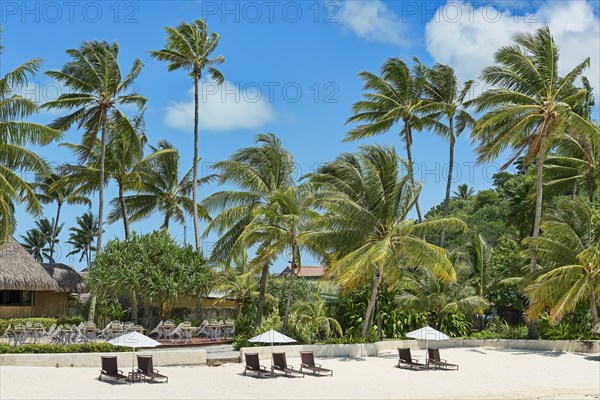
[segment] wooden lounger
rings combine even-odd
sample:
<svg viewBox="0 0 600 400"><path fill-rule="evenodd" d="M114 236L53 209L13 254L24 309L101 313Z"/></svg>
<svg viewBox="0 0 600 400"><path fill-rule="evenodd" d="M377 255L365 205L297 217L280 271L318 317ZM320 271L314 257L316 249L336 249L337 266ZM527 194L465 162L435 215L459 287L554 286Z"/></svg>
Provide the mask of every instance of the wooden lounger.
<svg viewBox="0 0 600 400"><path fill-rule="evenodd" d="M128 378L123 371L118 369L117 362L117 356L107 357L102 356L101 359L102 368L100 372L99 380L101 381L103 376L107 377L111 379L113 384L117 381L125 381L131 383Z"/></svg>
<svg viewBox="0 0 600 400"><path fill-rule="evenodd" d="M157 381L164 380L165 383L168 383L168 377L159 373L159 371L153 367L153 361L152 356L142 356L138 355L137 358L138 371L144 376L144 379L148 378L153 381Z"/></svg>
<svg viewBox="0 0 600 400"><path fill-rule="evenodd" d="M304 377L304 372L295 369L291 366L287 364L286 355L285 353L273 353L273 369L283 372L287 376L300 376Z"/></svg>
<svg viewBox="0 0 600 400"><path fill-rule="evenodd" d="M411 352L410 348L398 348L399 360L397 366L399 368L405 368L413 370L422 370L427 369L427 364L420 363L416 360L412 359Z"/></svg>
<svg viewBox="0 0 600 400"><path fill-rule="evenodd" d="M247 373L253 373L260 377L273 377L276 375L271 371L267 370L267 368L260 365L259 357L258 353L246 353L245 356L246 365L242 375L247 375Z"/></svg>
<svg viewBox="0 0 600 400"><path fill-rule="evenodd" d="M441 359L439 349L433 348L428 348L428 366L435 368L449 370L454 369L458 370L459 366L455 364L448 363L445 359Z"/></svg>
<svg viewBox="0 0 600 400"><path fill-rule="evenodd" d="M333 370L324 368L322 368L320 364L315 363L314 359L314 355L312 351L305 352L300 352L301 356L301 362L302 362L300 370L301 372L305 369L317 374L317 375L329 373L333 376Z"/></svg>

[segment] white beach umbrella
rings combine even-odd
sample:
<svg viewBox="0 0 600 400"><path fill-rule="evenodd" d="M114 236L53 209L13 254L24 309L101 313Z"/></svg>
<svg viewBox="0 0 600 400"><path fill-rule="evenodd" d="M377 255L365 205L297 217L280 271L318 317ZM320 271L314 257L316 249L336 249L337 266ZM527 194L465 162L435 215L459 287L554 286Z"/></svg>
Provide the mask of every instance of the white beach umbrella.
<svg viewBox="0 0 600 400"><path fill-rule="evenodd" d="M449 339L449 337L443 333L429 326L428 326L412 331L406 334L406 336L412 338L420 340L426 340L426 360L428 357L428 340L432 340L436 341Z"/></svg>
<svg viewBox="0 0 600 400"><path fill-rule="evenodd" d="M271 343L271 366L272 368L273 343L290 343L297 342L296 340L285 335L279 332L274 330L270 330L252 338L247 341L254 343Z"/></svg>
<svg viewBox="0 0 600 400"><path fill-rule="evenodd" d="M107 342L111 344L117 346L129 347L132 348L132 372L134 371L135 359L135 347L144 348L155 347L160 345L160 343L147 336L135 331L124 334L113 339Z"/></svg>

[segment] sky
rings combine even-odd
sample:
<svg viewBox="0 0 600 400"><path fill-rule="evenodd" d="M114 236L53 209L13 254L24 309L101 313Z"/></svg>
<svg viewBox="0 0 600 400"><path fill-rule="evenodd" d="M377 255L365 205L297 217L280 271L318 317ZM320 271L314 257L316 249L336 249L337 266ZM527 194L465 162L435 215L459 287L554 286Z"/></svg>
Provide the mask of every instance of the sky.
<svg viewBox="0 0 600 400"><path fill-rule="evenodd" d="M509 44L516 33L531 31L548 24L560 48L560 69L566 71L590 56L591 68L586 72L600 100L600 2L596 0L530 1L357 1L118 1L96 2L74 1L1 1L0 20L3 27L0 72L5 73L34 56L43 59L42 71L59 70L69 59L64 50L78 47L82 41L97 40L118 41L120 46L119 62L123 71L127 71L137 57L145 64L134 89L147 97L146 126L149 143L156 144L162 137L173 143L181 152L182 173L191 167L193 154L193 112L192 83L184 71L168 72L165 64L149 57L147 51L163 48L165 40L164 27L199 18L206 19L210 32L218 32L222 38L214 55L223 55L226 62L219 67L227 80L220 88L208 80L204 80L200 108L200 136L201 174L210 173L210 164L224 159L241 147L251 146L257 133L273 132L294 155L298 177L313 170L320 164L334 160L340 153L356 151L362 144L377 143L395 146L404 157L405 152L398 135L399 127L376 138L348 143L342 141L352 126L344 124L351 115L352 104L361 99L362 83L357 74L362 71L377 72L388 57L398 57L410 63L414 56L429 66L437 62L453 66L460 81L475 80L474 95L484 89L478 80L482 68L492 64L494 52L501 46ZM443 201L447 171L448 147L445 141L425 131L415 134L413 153L416 177L425 185L419 198L424 212ZM457 141L453 189L462 182L479 190L491 188L493 176L508 157L483 165L475 165L475 147L466 131ZM86 207L66 206L60 218L65 224L61 234L57 260L81 269L85 266L75 257L68 257L68 228L75 224L75 217L87 211ZM41 103L54 99L65 89L40 73L21 93ZM53 165L76 161L70 151L53 144L35 150ZM17 239L33 226L36 219L19 206L17 213ZM148 234L161 226L161 216L155 216L132 224L132 230ZM123 236L122 223L105 226L104 241ZM38 114L31 120L48 123L64 113L53 111ZM65 133L64 141L78 143L82 132L73 129ZM173 223L170 232L180 242L184 242L184 228ZM200 189L199 198L221 189L213 183ZM287 264L285 256L273 265L273 271L281 271ZM192 220L187 220L187 242L193 242ZM116 187L111 183L106 194L107 201L116 196ZM202 242L207 253L216 237L210 236ZM302 265L313 265L319 262L304 254ZM57 210L47 205L44 212L50 219ZM92 212L97 213L97 196L93 196ZM134 116L136 109L126 108L127 115ZM593 115L598 118L598 104Z"/></svg>

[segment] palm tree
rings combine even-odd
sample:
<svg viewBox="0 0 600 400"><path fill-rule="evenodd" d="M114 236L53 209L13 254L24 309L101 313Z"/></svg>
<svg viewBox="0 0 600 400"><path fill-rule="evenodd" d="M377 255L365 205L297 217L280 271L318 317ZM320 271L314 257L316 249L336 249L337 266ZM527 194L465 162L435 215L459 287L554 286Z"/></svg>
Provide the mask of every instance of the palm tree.
<svg viewBox="0 0 600 400"><path fill-rule="evenodd" d="M21 235L22 243L23 247L32 255L35 260L41 263L45 261L49 258L48 244L47 237L39 229L33 228L26 232L26 235Z"/></svg>
<svg viewBox="0 0 600 400"><path fill-rule="evenodd" d="M465 100L473 85L474 81L467 81L460 88L453 68L438 63L430 69L420 66L425 69L426 82L423 86L423 94L427 104L427 112L431 114L426 122L434 128L434 133L448 140L449 144L449 154L448 175L442 217L448 216L454 165L454 151L456 140L465 129L474 125L474 118L466 111ZM440 237L440 247L444 247L445 239L445 229L442 229ZM446 126L438 121L443 118L448 122ZM417 64L421 62L416 59Z"/></svg>
<svg viewBox="0 0 600 400"><path fill-rule="evenodd" d="M283 254L291 256L291 271L282 329L283 334L287 332L295 279L301 265L301 250L308 250L307 246L303 239L302 233L307 229L307 224L318 215L313 206L313 199L308 185L291 186L283 190L273 192L269 196L267 203L259 206L254 210L254 217L245 230L240 241L249 246L261 244L256 252L261 255L261 261L270 263Z"/></svg>
<svg viewBox="0 0 600 400"><path fill-rule="evenodd" d="M238 186L237 190L233 189L216 192L205 198L202 203L209 213L219 212L210 222L204 235L214 231L221 237L214 244L211 256L212 260L226 261L246 248L242 237L245 230L253 219L255 210L268 204L271 193L285 190L293 184L294 163L291 153L284 149L279 138L273 134L258 134L255 141L257 146L239 149L227 160L216 163L213 167L217 174L220 184L232 184ZM266 287L270 264L267 260L261 264L262 268L259 293L257 304L256 327L260 325L262 318L266 292ZM268 247L268 243L263 243L264 248Z"/></svg>
<svg viewBox="0 0 600 400"><path fill-rule="evenodd" d="M164 28L167 33L167 42L164 49L149 52L151 56L161 61L167 62L169 71L182 70L190 71L188 75L192 78L194 85L194 108L195 112L194 123L194 151L192 173L192 195L193 217L196 250L200 250L199 216L197 198L198 164L199 156L198 152L199 96L199 84L203 72L206 68L210 76L219 86L224 80L222 73L213 66L224 62L224 56L209 58L218 45L220 36L216 33L209 34L206 22L202 18L190 23L182 22L176 28L168 27Z"/></svg>
<svg viewBox="0 0 600 400"><path fill-rule="evenodd" d="M311 183L319 189L316 202L323 214L314 218L303 240L324 255L324 264L328 265L328 274L338 279L340 284L347 290L371 281L372 285L361 334L364 339L370 325L377 295L385 285L393 286L408 269L416 269L428 271L445 282L455 281L455 273L444 249L426 242L422 236L429 231L438 232L445 223L450 228L459 228L466 230L465 224L453 217L419 223L408 219L408 215L414 206L421 188L420 185L413 186L410 176L400 176L401 159L392 148L377 146L362 146L359 153L342 155L310 176Z"/></svg>
<svg viewBox="0 0 600 400"><path fill-rule="evenodd" d="M41 175L48 173L48 167L44 160L34 152L25 147L29 145L45 145L62 137L62 132L40 124L21 120L35 114L38 110L38 106L31 100L16 94L19 90L27 85L28 76L35 76L41 65L41 59L33 59L24 63L0 78L0 154L0 244L4 243L13 233L16 223L14 216L15 203L24 203L28 212L38 214L41 210L41 206L32 187L22 179L23 174L30 172Z"/></svg>
<svg viewBox="0 0 600 400"><path fill-rule="evenodd" d="M180 156L178 150L165 140L161 140L156 148L152 147L153 152L134 169L136 179L141 178L135 194L124 196L118 200L122 207L117 207L117 201L113 201L114 207L109 217L109 222L113 222L123 217L123 210L127 210L130 214L128 220L132 222L146 218L156 211L163 215L163 224L160 228L168 231L172 218L180 223L185 223L185 214L193 214L193 201L189 198L192 190L192 171L190 170L180 179ZM204 208L200 206L199 211L202 218L209 220L208 214ZM203 184L212 180L212 175L199 179L198 183Z"/></svg>
<svg viewBox="0 0 600 400"><path fill-rule="evenodd" d="M544 189L556 193L563 193L573 190L573 196L577 196L577 188L579 184L583 185L589 201L593 202L597 186L597 182L600 177L600 141L594 140L589 136L583 135L566 133L562 138L557 141L557 153L548 157L544 166Z"/></svg>
<svg viewBox="0 0 600 400"><path fill-rule="evenodd" d="M340 324L335 318L328 316L325 303L324 303L319 295L314 295L308 300L297 303L293 306L293 310L297 315L297 329L307 326L314 326L318 332L320 334L325 338L330 338L335 334L342 337L342 329Z"/></svg>
<svg viewBox="0 0 600 400"><path fill-rule="evenodd" d="M600 294L600 222L594 213L598 213L586 199L579 198L575 200L564 199L543 218L541 226L543 234L538 238L529 238L536 241L540 260L544 268L543 272L526 288L525 292L529 300L529 306L526 312L528 319L533 320L550 308L550 321L554 323L560 321L564 315L574 310L577 305L585 301L589 301L594 326L599 322L597 303L597 299Z"/></svg>
<svg viewBox="0 0 600 400"><path fill-rule="evenodd" d="M94 245L94 241L98 231L98 222L91 212L87 212L81 216L76 218L77 226L69 228L70 234L69 239L66 243L73 247L73 250L67 254L67 257L78 254L80 254L79 262L85 259L88 269L91 263L92 256L96 249Z"/></svg>
<svg viewBox="0 0 600 400"><path fill-rule="evenodd" d="M60 166L53 172L47 175L38 175L33 186L36 191L36 195L40 202L44 204L51 204L55 203L57 208L55 217L53 220L54 224L50 241L49 256L50 260L54 258L54 248L59 232L59 224L62 208L64 204L75 205L86 205L91 208L91 201L85 196L80 195L75 192L75 183L69 180L61 180L61 175L65 174L65 166Z"/></svg>
<svg viewBox="0 0 600 400"><path fill-rule="evenodd" d="M357 102L353 105L353 116L348 119L346 123L358 122L363 124L355 127L347 134L346 141L351 141L381 134L388 131L400 121L403 125L399 135L406 148L408 163L408 170L412 187L416 186L414 178L412 151L413 135L413 129L420 130L428 118L419 116L427 105L422 96L424 76L423 69L415 68L413 74L403 61L397 58L389 58L381 69L381 76L365 71L359 73L359 77L364 81L364 100ZM419 222L422 222L422 214L417 200L415 206Z"/></svg>
<svg viewBox="0 0 600 400"><path fill-rule="evenodd" d="M468 186L468 184L462 184L458 185L457 190L453 192L453 197L458 199L465 200L471 197L475 194L475 189L471 187Z"/></svg>
<svg viewBox="0 0 600 400"><path fill-rule="evenodd" d="M129 73L123 78L118 62L119 46L117 42L110 44L105 41L82 42L80 49L70 49L65 52L72 58L60 71L49 71L45 73L72 91L62 94L55 100L45 103L44 107L50 109L71 110L76 109L72 113L56 119L51 125L55 129L67 130L75 124L84 130L82 145L88 150L82 155L84 160L95 150L98 133L101 132L99 147L100 147L98 188L99 194L98 219L97 252L102 251L102 239L104 211L105 168L107 138L110 118L116 120L121 131L126 133L131 139L135 140L137 133L132 123L118 107L133 104L140 110L144 107L147 98L130 90L143 67L143 63L136 58ZM95 311L93 299L90 310L91 320Z"/></svg>
<svg viewBox="0 0 600 400"><path fill-rule="evenodd" d="M599 133L598 128L576 113L577 109L587 97L587 89L574 88L574 82L590 64L589 57L561 78L558 71L559 51L549 30L546 26L532 33L523 33L514 37L515 45L503 47L495 54L496 65L483 69L482 80L494 87L485 91L473 101L478 112L487 111L477 122L476 127L472 132L472 138L481 141L477 149L479 162L485 162L495 158L508 147L517 151L505 166L509 165L525 151L523 162L525 166L535 160L537 164L535 217L531 244L535 246L540 230L543 194L543 169L547 152L566 131L596 137ZM532 252L530 267L531 273L537 270L537 251ZM534 336L534 325L530 325L529 335Z"/></svg>
<svg viewBox="0 0 600 400"><path fill-rule="evenodd" d="M478 294L468 282L468 278L469 270L465 268L457 268L457 278L456 282L452 283L445 282L433 276L429 272L416 274L405 280L403 293L396 297L396 300L401 309L422 312L432 312L436 317L436 329L440 330L445 316L451 313L457 313L470 314L481 313L489 304L487 300Z"/></svg>

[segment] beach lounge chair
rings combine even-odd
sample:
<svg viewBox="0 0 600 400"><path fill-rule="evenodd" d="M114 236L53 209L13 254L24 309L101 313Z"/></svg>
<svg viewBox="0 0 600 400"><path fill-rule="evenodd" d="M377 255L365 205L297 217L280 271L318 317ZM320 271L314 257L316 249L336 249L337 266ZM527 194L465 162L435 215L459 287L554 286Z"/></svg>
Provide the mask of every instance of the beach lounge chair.
<svg viewBox="0 0 600 400"><path fill-rule="evenodd" d="M304 372L295 369L291 366L287 364L286 355L285 353L273 353L273 369L283 372L287 376L300 376L304 377Z"/></svg>
<svg viewBox="0 0 600 400"><path fill-rule="evenodd" d="M245 356L246 365L242 375L246 375L250 372L255 374L260 377L273 377L275 376L272 371L267 370L266 367L260 365L259 357L258 353L246 353Z"/></svg>
<svg viewBox="0 0 600 400"><path fill-rule="evenodd" d="M138 355L137 358L138 371L143 374L145 380L147 377L153 381L165 380L165 383L168 383L168 377L159 373L159 371L153 367L153 361L152 356L142 356Z"/></svg>
<svg viewBox="0 0 600 400"><path fill-rule="evenodd" d="M459 366L455 364L448 363L445 359L441 359L439 349L433 348L428 348L428 360L427 362L429 367L449 370L454 369L458 370Z"/></svg>
<svg viewBox="0 0 600 400"><path fill-rule="evenodd" d="M300 352L301 358L301 365L300 372L306 369L320 376L322 372L323 374L330 373L333 377L333 370L322 368L320 364L314 362L314 355L312 351L307 351L305 352Z"/></svg>
<svg viewBox="0 0 600 400"><path fill-rule="evenodd" d="M420 363L416 360L412 358L410 348L398 348L399 360L397 366L399 368L407 368L413 370L420 370L427 369L427 364Z"/></svg>
<svg viewBox="0 0 600 400"><path fill-rule="evenodd" d="M101 356L102 369L98 380L102 381L102 375L112 379L112 385L117 381L125 381L131 383L128 378L123 371L118 369L117 362L117 356L107 357Z"/></svg>

